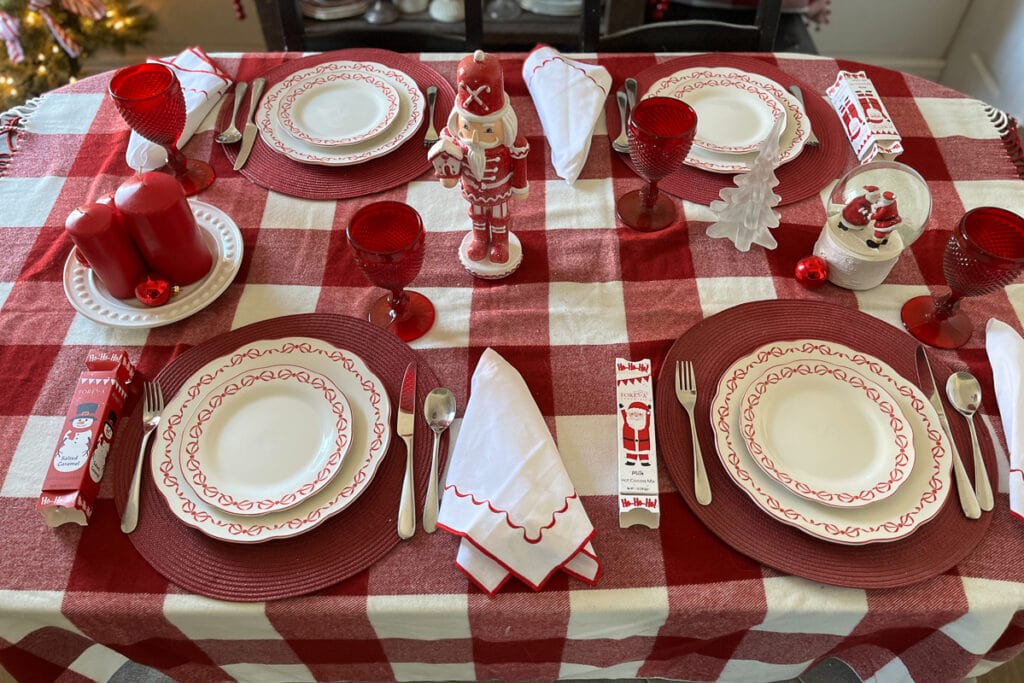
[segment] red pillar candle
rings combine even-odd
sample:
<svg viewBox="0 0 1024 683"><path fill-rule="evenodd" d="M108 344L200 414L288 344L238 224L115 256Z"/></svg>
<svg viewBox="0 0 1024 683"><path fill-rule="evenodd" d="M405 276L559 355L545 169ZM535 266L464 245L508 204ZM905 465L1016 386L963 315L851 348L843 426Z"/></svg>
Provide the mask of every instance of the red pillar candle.
<svg viewBox="0 0 1024 683"><path fill-rule="evenodd" d="M176 285L188 285L202 278L212 267L212 257L180 185L174 177L160 172L149 172L134 177L122 184L115 193L115 205L122 215L130 233L151 271L159 272Z"/></svg>
<svg viewBox="0 0 1024 683"><path fill-rule="evenodd" d="M79 251L97 276L113 296L120 299L134 298L136 284L146 275L146 266L123 225L117 220L113 209L105 204L91 203L74 210L66 219L65 227Z"/></svg>

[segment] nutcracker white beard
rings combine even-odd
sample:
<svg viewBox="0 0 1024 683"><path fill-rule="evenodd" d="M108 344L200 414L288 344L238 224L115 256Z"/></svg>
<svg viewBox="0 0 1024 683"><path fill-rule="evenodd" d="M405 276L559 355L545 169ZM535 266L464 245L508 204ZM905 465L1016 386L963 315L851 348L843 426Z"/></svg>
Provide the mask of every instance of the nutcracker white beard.
<svg viewBox="0 0 1024 683"><path fill-rule="evenodd" d="M486 168L486 150L496 147L498 143L485 144L483 143L473 143L470 141L463 141L467 148L466 159L472 176L479 181L483 181Z"/></svg>

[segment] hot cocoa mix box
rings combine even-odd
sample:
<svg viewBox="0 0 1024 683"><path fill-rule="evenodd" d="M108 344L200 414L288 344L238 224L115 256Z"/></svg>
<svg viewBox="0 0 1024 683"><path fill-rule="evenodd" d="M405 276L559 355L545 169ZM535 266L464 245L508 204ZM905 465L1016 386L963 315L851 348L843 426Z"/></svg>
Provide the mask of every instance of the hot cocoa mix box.
<svg viewBox="0 0 1024 683"><path fill-rule="evenodd" d="M44 482L37 506L44 516L48 525L53 527L70 522L86 525L91 514L116 428L128 398L130 385L136 370L124 350L89 351L86 360L86 370L79 376Z"/></svg>

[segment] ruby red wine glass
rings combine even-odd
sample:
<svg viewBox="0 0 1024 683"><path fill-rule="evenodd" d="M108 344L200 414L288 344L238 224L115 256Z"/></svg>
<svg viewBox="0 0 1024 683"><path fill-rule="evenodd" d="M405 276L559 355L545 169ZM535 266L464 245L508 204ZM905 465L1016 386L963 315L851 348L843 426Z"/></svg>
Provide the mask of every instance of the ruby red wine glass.
<svg viewBox="0 0 1024 683"><path fill-rule="evenodd" d="M109 85L109 93L122 117L134 131L147 140L166 148L168 155L168 169L178 180L187 196L192 196L211 185L216 175L211 166L205 162L185 157L176 145L185 125L186 113L183 91L173 70L162 64L146 63L122 68L115 73Z"/></svg>
<svg viewBox="0 0 1024 683"><path fill-rule="evenodd" d="M667 227L676 221L677 211L673 199L659 193L657 182L680 168L692 145L697 123L697 114L689 105L682 101L666 97L652 97L640 101L633 109L627 125L631 160L637 172L648 183L645 187L622 195L616 202L616 214L624 224L639 231L656 231Z"/></svg>
<svg viewBox="0 0 1024 683"><path fill-rule="evenodd" d="M369 321L387 329L403 340L410 341L419 338L431 328L435 318L435 311L431 302L422 294L404 289L419 274L424 256L425 233L421 217L412 207L400 202L384 201L370 204L359 209L353 217L347 229L347 237L357 265L370 282L390 292L374 302L369 313Z"/></svg>
<svg viewBox="0 0 1024 683"><path fill-rule="evenodd" d="M1006 286L1024 269L1024 218L1002 208L983 207L970 210L963 216L946 245L943 262L944 275L951 292L936 298L926 295L912 298L903 305L901 312L902 321L910 333L924 343L941 348L957 348L967 343L972 333L972 325L966 314L960 310L960 300L967 296L978 296L994 292Z"/></svg>

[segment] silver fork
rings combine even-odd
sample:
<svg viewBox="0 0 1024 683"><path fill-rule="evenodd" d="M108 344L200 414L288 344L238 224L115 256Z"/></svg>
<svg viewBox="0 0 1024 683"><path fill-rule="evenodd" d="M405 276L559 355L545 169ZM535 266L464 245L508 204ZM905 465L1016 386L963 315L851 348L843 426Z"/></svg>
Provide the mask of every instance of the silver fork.
<svg viewBox="0 0 1024 683"><path fill-rule="evenodd" d="M697 501L702 505L711 504L712 496L698 438L694 416L694 409L696 402L696 385L693 364L689 361L676 361L675 388L677 399L688 415L690 424L693 456L694 462L694 488Z"/></svg>
<svg viewBox="0 0 1024 683"><path fill-rule="evenodd" d="M145 458L146 448L150 437L159 424L164 406L164 399L161 388L158 382L152 381L144 384L143 427L143 434L129 492L121 522L121 530L125 533L130 533L134 531L138 523L139 503L139 496L141 485L141 475Z"/></svg>
<svg viewBox="0 0 1024 683"><path fill-rule="evenodd" d="M438 90L436 86L432 85L427 87L428 113L428 128L422 143L426 147L430 147L439 140L439 136L434 123L434 113L437 94Z"/></svg>

